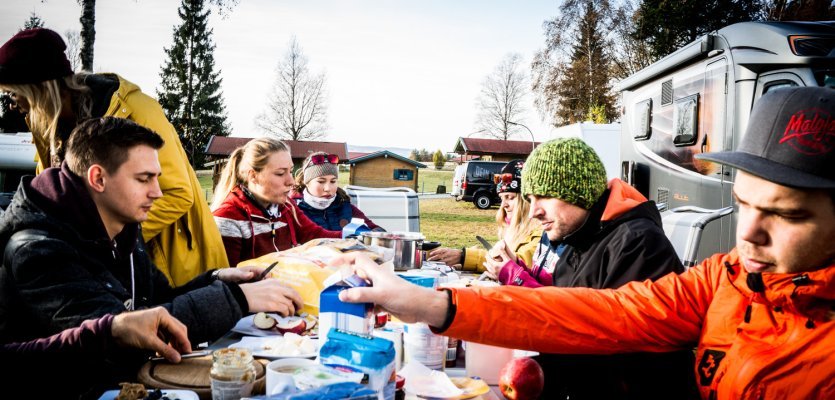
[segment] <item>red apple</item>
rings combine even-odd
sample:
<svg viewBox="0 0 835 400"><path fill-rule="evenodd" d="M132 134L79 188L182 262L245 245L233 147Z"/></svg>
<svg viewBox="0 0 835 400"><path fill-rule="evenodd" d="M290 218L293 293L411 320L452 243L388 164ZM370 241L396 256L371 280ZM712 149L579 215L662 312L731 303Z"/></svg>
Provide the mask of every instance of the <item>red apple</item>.
<svg viewBox="0 0 835 400"><path fill-rule="evenodd" d="M263 312L259 312L254 316L253 321L254 325L258 328L267 330L271 329L276 326L277 322L275 318Z"/></svg>
<svg viewBox="0 0 835 400"><path fill-rule="evenodd" d="M508 362L502 369L499 376L499 386L502 393L507 399L514 400L526 400L539 398L544 386L544 374L539 364L534 359L527 357L522 358L515 358Z"/></svg>
<svg viewBox="0 0 835 400"><path fill-rule="evenodd" d="M283 334L288 333L294 333L300 335L306 330L306 323L304 319L298 318L300 319L295 319L283 321L277 323L276 328L279 332Z"/></svg>

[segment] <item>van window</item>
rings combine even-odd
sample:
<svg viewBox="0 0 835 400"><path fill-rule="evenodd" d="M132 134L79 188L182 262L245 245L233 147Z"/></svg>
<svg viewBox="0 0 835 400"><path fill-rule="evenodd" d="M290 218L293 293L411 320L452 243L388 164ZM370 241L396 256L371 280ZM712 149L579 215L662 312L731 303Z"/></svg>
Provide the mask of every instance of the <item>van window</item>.
<svg viewBox="0 0 835 400"><path fill-rule="evenodd" d="M699 93L675 100L674 111L674 136L673 141L674 145L678 147L687 146L695 144L698 138L698 113Z"/></svg>
<svg viewBox="0 0 835 400"><path fill-rule="evenodd" d="M405 181L409 181L414 179L414 171L413 171L409 169L395 169L393 173L393 179L396 180Z"/></svg>

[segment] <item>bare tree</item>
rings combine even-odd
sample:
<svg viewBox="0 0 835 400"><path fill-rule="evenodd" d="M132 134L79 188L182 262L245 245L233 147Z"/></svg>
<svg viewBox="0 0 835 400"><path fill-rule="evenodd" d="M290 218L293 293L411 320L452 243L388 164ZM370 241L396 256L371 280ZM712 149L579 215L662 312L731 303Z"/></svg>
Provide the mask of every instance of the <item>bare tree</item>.
<svg viewBox="0 0 835 400"><path fill-rule="evenodd" d="M71 67L73 71L77 71L81 70L81 63L80 52L81 40L79 31L73 30L65 30L64 36L67 48L66 53L67 57L70 62Z"/></svg>
<svg viewBox="0 0 835 400"><path fill-rule="evenodd" d="M269 134L282 139L301 140L312 140L322 138L326 135L326 107L325 74L313 74L309 69L307 57L303 54L302 50L296 38L292 37L289 43L289 47L283 58L279 63L276 70L276 80L272 92L269 96L266 110L256 117L256 125Z"/></svg>
<svg viewBox="0 0 835 400"><path fill-rule="evenodd" d="M525 72L520 68L521 62L521 55L514 53L506 55L497 67L484 81L478 103L479 112L476 124L478 129L488 135L499 139L506 140L520 129L518 125L514 124L525 111L524 100L528 92L526 83L527 79Z"/></svg>

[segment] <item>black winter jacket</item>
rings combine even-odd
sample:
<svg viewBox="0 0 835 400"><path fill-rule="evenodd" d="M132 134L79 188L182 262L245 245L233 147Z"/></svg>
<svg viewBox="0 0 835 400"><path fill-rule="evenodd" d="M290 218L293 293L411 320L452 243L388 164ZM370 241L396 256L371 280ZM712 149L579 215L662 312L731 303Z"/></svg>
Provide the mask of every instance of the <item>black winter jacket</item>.
<svg viewBox="0 0 835 400"><path fill-rule="evenodd" d="M592 207L584 225L562 240L567 245L556 266L553 276L554 287L584 287L600 289L617 288L631 281L655 280L671 272L680 273L685 270L663 230L660 215L653 201L644 201L625 211L610 220L601 221L607 206L612 207L609 200L613 190L633 190L620 185L611 186ZM692 371L694 363L692 351L687 350L669 353L637 353L610 355L561 355L543 354L537 358L546 373L546 388L542 398L582 400L591 399L685 399L698 397ZM630 197L629 194L617 193L618 197Z"/></svg>
<svg viewBox="0 0 835 400"><path fill-rule="evenodd" d="M0 339L4 342L29 340L52 335L65 329L78 326L82 321L100 317L108 313L117 314L131 308L131 302L135 309L162 306L187 326L192 344L215 340L229 331L248 309L244 295L237 285L211 281L210 273L199 276L184 286L173 289L163 274L153 265L144 249L139 224L129 224L111 243L95 206L82 181L68 170L65 162L61 169L49 168L36 178L25 177L8 209L0 219L0 244L5 250L0 276Z"/></svg>

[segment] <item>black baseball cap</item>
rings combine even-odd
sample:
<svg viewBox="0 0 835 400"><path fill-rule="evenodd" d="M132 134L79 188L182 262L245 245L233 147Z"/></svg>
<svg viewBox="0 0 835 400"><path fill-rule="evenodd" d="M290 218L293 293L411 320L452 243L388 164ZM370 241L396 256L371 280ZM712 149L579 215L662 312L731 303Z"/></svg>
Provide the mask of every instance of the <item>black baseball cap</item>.
<svg viewBox="0 0 835 400"><path fill-rule="evenodd" d="M744 137L736 151L698 154L696 158L727 165L780 185L804 189L835 189L835 89L823 87L794 87L777 89L762 96L754 105Z"/></svg>

